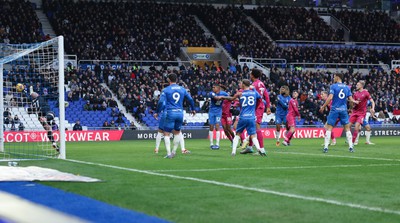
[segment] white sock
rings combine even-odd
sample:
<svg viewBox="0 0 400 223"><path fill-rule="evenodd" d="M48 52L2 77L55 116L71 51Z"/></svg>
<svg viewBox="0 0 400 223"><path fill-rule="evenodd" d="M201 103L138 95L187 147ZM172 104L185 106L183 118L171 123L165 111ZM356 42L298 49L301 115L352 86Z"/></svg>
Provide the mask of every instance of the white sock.
<svg viewBox="0 0 400 223"><path fill-rule="evenodd" d="M162 133L158 132L156 138L156 148L158 151L161 141L162 137Z"/></svg>
<svg viewBox="0 0 400 223"><path fill-rule="evenodd" d="M213 131L209 131L210 145L213 145Z"/></svg>
<svg viewBox="0 0 400 223"><path fill-rule="evenodd" d="M170 140L170 136L164 136L164 140L167 153L167 155L171 155Z"/></svg>
<svg viewBox="0 0 400 223"><path fill-rule="evenodd" d="M366 131L365 134L366 138L366 142L370 143L368 142L370 142L371 132L372 131Z"/></svg>
<svg viewBox="0 0 400 223"><path fill-rule="evenodd" d="M276 141L279 141L280 139L280 131L275 131L276 137Z"/></svg>
<svg viewBox="0 0 400 223"><path fill-rule="evenodd" d="M218 129L216 132L216 145L219 146L220 138L220 132Z"/></svg>
<svg viewBox="0 0 400 223"><path fill-rule="evenodd" d="M238 143L240 139L240 136L236 135L235 136L233 140L232 150L232 154L236 154L236 151Z"/></svg>
<svg viewBox="0 0 400 223"><path fill-rule="evenodd" d="M173 151L171 152L176 153L176 151L180 142L180 136L181 136L179 133L178 135L174 135L173 144Z"/></svg>
<svg viewBox="0 0 400 223"><path fill-rule="evenodd" d="M180 146L182 151L186 150L185 149L185 146L184 137L181 131L180 134Z"/></svg>
<svg viewBox="0 0 400 223"><path fill-rule="evenodd" d="M355 143L358 143L360 135L360 133L359 131L355 140Z"/></svg>
<svg viewBox="0 0 400 223"><path fill-rule="evenodd" d="M324 141L324 148L328 148L331 136L331 130L327 130L326 133Z"/></svg>
<svg viewBox="0 0 400 223"><path fill-rule="evenodd" d="M256 136L254 137L252 137L252 141L258 152L259 151L260 151L264 153L265 153L265 151L263 148L261 151L259 143L259 142Z"/></svg>
<svg viewBox="0 0 400 223"><path fill-rule="evenodd" d="M346 137L348 141L349 147L349 148L353 148L352 135L351 131L347 131L346 133Z"/></svg>

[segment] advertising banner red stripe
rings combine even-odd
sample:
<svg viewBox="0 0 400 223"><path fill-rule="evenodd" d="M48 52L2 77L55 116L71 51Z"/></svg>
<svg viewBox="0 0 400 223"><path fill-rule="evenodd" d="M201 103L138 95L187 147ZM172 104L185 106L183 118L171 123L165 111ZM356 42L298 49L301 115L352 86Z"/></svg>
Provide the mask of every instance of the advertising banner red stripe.
<svg viewBox="0 0 400 223"><path fill-rule="evenodd" d="M124 131L122 130L90 130L86 131L66 131L66 141L117 141L121 140L122 135ZM5 142L44 142L49 141L47 135L47 131L21 131L9 132L5 131L4 134L4 138ZM59 141L59 131L53 133L55 141Z"/></svg>

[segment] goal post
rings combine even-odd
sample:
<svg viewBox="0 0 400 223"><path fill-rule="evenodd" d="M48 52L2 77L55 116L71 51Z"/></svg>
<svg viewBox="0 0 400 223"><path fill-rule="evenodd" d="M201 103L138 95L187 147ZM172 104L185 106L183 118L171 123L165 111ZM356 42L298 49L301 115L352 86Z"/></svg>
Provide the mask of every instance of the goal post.
<svg viewBox="0 0 400 223"><path fill-rule="evenodd" d="M60 36L44 42L29 44L0 44L0 79L1 77L0 90L1 94L0 101L0 113L2 117L0 120L0 160L13 160L36 159L57 158L66 159L66 151L65 115L64 62L64 38Z"/></svg>

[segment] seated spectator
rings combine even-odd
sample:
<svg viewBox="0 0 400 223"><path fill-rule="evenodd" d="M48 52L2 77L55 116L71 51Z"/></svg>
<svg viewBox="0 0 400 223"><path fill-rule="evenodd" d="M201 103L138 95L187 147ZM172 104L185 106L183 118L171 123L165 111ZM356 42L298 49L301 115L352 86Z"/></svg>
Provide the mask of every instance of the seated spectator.
<svg viewBox="0 0 400 223"><path fill-rule="evenodd" d="M24 131L25 127L22 122L20 124L19 122L18 131Z"/></svg>
<svg viewBox="0 0 400 223"><path fill-rule="evenodd" d="M118 115L118 116L115 122L118 124L120 124L124 123L123 116L123 115L120 111Z"/></svg>
<svg viewBox="0 0 400 223"><path fill-rule="evenodd" d="M10 124L12 121L12 115L9 108L7 108L3 113L4 120L4 124Z"/></svg>
<svg viewBox="0 0 400 223"><path fill-rule="evenodd" d="M275 123L274 119L271 119L268 123L268 125L275 125Z"/></svg>
<svg viewBox="0 0 400 223"><path fill-rule="evenodd" d="M109 125L108 121L105 121L103 124L102 128L106 130L110 129L110 123Z"/></svg>
<svg viewBox="0 0 400 223"><path fill-rule="evenodd" d="M111 117L115 118L118 117L118 116L120 112L116 110L118 109L114 107L113 107L111 111Z"/></svg>
<svg viewBox="0 0 400 223"><path fill-rule="evenodd" d="M135 122L131 121L130 124L129 128L132 130L137 130L137 128L134 123Z"/></svg>
<svg viewBox="0 0 400 223"><path fill-rule="evenodd" d="M86 101L88 102L84 105L84 110L87 111L92 111L93 109L92 104L91 106L90 101Z"/></svg>
<svg viewBox="0 0 400 223"><path fill-rule="evenodd" d="M108 107L115 108L113 107L118 107L118 105L116 101L112 98L109 99Z"/></svg>
<svg viewBox="0 0 400 223"><path fill-rule="evenodd" d="M13 123L16 124L20 123L20 119L19 119L18 115L15 115L13 119Z"/></svg>
<svg viewBox="0 0 400 223"><path fill-rule="evenodd" d="M113 119L110 123L110 129L112 129L112 130L116 129L116 126L114 121Z"/></svg>
<svg viewBox="0 0 400 223"><path fill-rule="evenodd" d="M82 127L80 123L80 119L79 121L78 119L73 127L73 131L82 131Z"/></svg>

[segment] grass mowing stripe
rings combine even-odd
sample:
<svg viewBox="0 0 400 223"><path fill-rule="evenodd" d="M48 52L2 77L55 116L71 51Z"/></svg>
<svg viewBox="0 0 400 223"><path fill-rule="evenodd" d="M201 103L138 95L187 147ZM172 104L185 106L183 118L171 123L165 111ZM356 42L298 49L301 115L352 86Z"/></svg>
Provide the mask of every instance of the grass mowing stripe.
<svg viewBox="0 0 400 223"><path fill-rule="evenodd" d="M277 170L284 169L307 169L328 168L341 168L362 167L370 167L391 166L400 166L400 164L369 164L365 165L359 164L355 164L353 165L340 165L320 166L302 166L282 167L268 167L250 168L252 167L246 168L229 168L199 169L188 169L184 170L180 169L176 170L147 170L145 171L158 172L203 172L222 171L227 171L248 170L270 170L279 169Z"/></svg>
<svg viewBox="0 0 400 223"><path fill-rule="evenodd" d="M378 158L380 157L375 158L371 157L363 157L351 156L335 155L331 155L320 153L322 154L310 153L292 152L283 152L275 151L271 153L289 154L292 155L297 155L314 156L318 156L333 157L342 158L357 159L372 160L389 161L393 161L400 162L400 160L398 159Z"/></svg>
<svg viewBox="0 0 400 223"><path fill-rule="evenodd" d="M396 210L387 209L379 207L374 207L357 204L338 201L334 200L315 197L299 195L258 188L247 187L245 186L234 184L225 183L221 182L190 177L186 177L168 174L158 173L150 171L116 166L98 163L83 161L76 160L66 159L66 161L83 164L105 167L116 169L123 170L151 175L186 180L204 183L238 189L257 192L292 198L310 201L313 201L341 206L348 207L370 211L400 215L400 211Z"/></svg>

